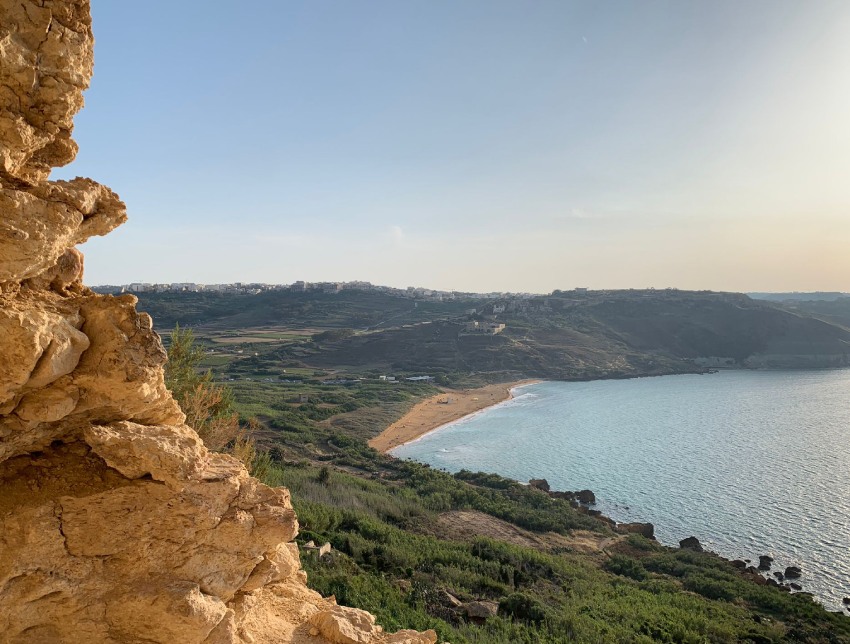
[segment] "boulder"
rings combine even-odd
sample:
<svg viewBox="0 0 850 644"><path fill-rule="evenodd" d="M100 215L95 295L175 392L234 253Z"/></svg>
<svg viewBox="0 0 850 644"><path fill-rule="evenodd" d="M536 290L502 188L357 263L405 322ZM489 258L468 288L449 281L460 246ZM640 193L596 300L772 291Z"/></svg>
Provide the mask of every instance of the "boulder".
<svg viewBox="0 0 850 644"><path fill-rule="evenodd" d="M702 552L703 548L699 540L696 537L692 536L679 541L679 547L682 549L688 549L693 550L698 552Z"/></svg>
<svg viewBox="0 0 850 644"><path fill-rule="evenodd" d="M784 572L785 579L796 579L801 577L802 571L800 567L796 566L787 566Z"/></svg>
<svg viewBox="0 0 850 644"><path fill-rule="evenodd" d="M485 600L479 600L466 603L462 607L467 617L474 621L479 620L483 621L489 618L495 617L498 613L498 609L499 603Z"/></svg>
<svg viewBox="0 0 850 644"><path fill-rule="evenodd" d="M754 583L761 586L766 585L774 580L766 578L757 572L753 573L747 572L747 577Z"/></svg>
<svg viewBox="0 0 850 644"><path fill-rule="evenodd" d="M575 493L575 496L578 501L583 504L595 504L596 502L595 494L591 490L585 489L586 490L581 490Z"/></svg>
<svg viewBox="0 0 850 644"><path fill-rule="evenodd" d="M550 486L547 480L544 478L542 479L531 479L529 482L529 486L536 489L546 492L550 492Z"/></svg>
<svg viewBox="0 0 850 644"><path fill-rule="evenodd" d="M770 570L772 564L774 560L773 558L767 555L760 555L759 558L759 564L758 566L759 570L765 571Z"/></svg>
<svg viewBox="0 0 850 644"><path fill-rule="evenodd" d="M746 570L747 566L746 562L742 560L731 560L731 565L737 569L742 570Z"/></svg>
<svg viewBox="0 0 850 644"><path fill-rule="evenodd" d="M439 597L442 604L451 608L459 609L463 606L463 602L462 602L456 597L447 591L442 589L439 594Z"/></svg>
<svg viewBox="0 0 850 644"><path fill-rule="evenodd" d="M850 605L850 596L846 597L845 596L842 600L842 603L845 605Z"/></svg>
<svg viewBox="0 0 850 644"><path fill-rule="evenodd" d="M792 582L788 585L790 585L791 589L798 591L802 590L802 586L800 584L793 582Z"/></svg>

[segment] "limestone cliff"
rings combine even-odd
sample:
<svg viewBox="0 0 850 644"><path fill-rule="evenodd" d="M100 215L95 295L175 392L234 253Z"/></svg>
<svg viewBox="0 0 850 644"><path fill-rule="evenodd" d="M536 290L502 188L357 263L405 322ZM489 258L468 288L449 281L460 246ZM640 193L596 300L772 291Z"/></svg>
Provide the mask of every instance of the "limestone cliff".
<svg viewBox="0 0 850 644"><path fill-rule="evenodd" d="M272 489L251 478L237 460L207 451L164 386L162 367L166 357L148 316L135 311L135 298L97 296L82 285L83 257L74 247L91 236L108 233L126 219L125 206L111 190L88 179L48 182L50 168L71 162L77 150L71 138L72 123L91 75L93 42L88 0L0 0L0 608L0 642L204 642L212 644L250 642L435 643L434 632L385 635L369 613L338 606L307 588L294 542L298 524L286 489Z"/></svg>

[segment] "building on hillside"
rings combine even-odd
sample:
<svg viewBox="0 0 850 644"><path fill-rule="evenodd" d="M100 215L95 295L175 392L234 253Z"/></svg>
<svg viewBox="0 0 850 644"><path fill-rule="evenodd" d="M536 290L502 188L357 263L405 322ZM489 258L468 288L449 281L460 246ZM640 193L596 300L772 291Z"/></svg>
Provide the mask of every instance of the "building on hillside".
<svg viewBox="0 0 850 644"><path fill-rule="evenodd" d="M471 321L466 323L464 333L473 334L484 334L495 335L501 333L506 327L505 323Z"/></svg>

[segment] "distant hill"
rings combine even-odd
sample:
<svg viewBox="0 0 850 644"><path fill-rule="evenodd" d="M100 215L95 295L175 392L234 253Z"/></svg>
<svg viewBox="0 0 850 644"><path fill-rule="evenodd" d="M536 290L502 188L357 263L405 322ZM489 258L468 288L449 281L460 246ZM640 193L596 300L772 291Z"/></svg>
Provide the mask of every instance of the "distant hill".
<svg viewBox="0 0 850 644"><path fill-rule="evenodd" d="M481 305L482 300L452 300L443 302L428 300L419 300L372 291L348 290L335 294L328 294L317 291L300 292L280 290L264 292L256 295L207 292L138 293L139 309L151 313L158 329L172 329L176 323L186 326L220 329L237 329L269 326L328 327L346 327L362 330L387 327L459 316L469 309Z"/></svg>
<svg viewBox="0 0 850 644"><path fill-rule="evenodd" d="M794 308L730 293L667 291L556 292L551 295L499 300L423 301L387 294L351 290L337 294L281 292L246 295L191 293L142 294L139 308L152 313L158 330L169 330L177 323L215 332L263 327L310 329L349 328L355 333L304 335L304 342L254 347L257 362L299 363L313 367L453 374L477 374L491 378L530 377L573 379L624 377L700 371L715 366L792 368L850 366L850 298L833 303L797 303ZM505 330L495 335L468 332L467 324L473 321L505 323ZM808 310L814 305L836 308L831 315Z"/></svg>
<svg viewBox="0 0 850 644"><path fill-rule="evenodd" d="M794 301L831 301L841 298L850 297L850 294L839 292L769 292L767 293L748 293L747 295L753 299L781 302Z"/></svg>
<svg viewBox="0 0 850 644"><path fill-rule="evenodd" d="M790 301L785 301L779 304L781 306L786 309L800 314L814 317L835 325L850 329L850 295L832 300Z"/></svg>

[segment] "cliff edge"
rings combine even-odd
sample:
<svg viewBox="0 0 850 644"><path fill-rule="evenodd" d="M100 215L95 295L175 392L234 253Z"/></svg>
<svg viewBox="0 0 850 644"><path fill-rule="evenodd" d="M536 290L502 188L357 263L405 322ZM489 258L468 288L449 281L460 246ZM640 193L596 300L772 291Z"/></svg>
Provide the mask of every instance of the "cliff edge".
<svg viewBox="0 0 850 644"><path fill-rule="evenodd" d="M135 311L135 297L98 296L82 285L83 257L74 247L94 235L105 235L126 220L125 206L114 192L90 180L48 181L50 169L72 161L77 149L70 132L92 73L93 40L88 0L0 0L0 437L0 642L154 642L257 643L434 644L435 632L385 634L368 612L338 606L307 588L294 542L298 524L286 489L272 489L251 478L236 459L207 451L164 385L162 366L167 358L148 316Z"/></svg>

